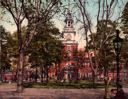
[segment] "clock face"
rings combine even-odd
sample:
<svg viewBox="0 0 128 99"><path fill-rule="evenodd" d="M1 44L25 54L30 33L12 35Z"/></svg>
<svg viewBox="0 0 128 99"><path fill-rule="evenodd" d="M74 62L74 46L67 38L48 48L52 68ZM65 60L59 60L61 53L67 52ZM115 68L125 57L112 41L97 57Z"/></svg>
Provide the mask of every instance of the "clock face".
<svg viewBox="0 0 128 99"><path fill-rule="evenodd" d="M68 34L64 37L68 40L72 39L71 38L71 34Z"/></svg>

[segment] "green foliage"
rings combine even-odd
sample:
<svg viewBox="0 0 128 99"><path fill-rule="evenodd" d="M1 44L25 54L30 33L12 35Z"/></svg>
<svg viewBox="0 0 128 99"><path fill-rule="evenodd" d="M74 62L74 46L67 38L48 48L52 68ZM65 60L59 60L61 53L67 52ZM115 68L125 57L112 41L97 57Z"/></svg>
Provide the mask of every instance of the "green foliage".
<svg viewBox="0 0 128 99"><path fill-rule="evenodd" d="M122 21L125 25L126 24L128 23L128 2L127 2L122 13Z"/></svg>
<svg viewBox="0 0 128 99"><path fill-rule="evenodd" d="M30 56L29 61L34 64L36 64L40 66L44 65L48 65L46 66L53 64L51 63L55 63L60 62L61 58L61 47L62 49L61 45L62 46L61 42L58 38L57 36L59 35L59 30L56 28L50 23L49 23L44 26L40 25L42 26L38 27L38 33L33 39L31 43L30 47L27 52L29 55L30 53Z"/></svg>
<svg viewBox="0 0 128 99"><path fill-rule="evenodd" d="M115 33L116 23L110 20L100 20L97 25L97 33L93 34L92 37L93 37L95 46L92 45L92 41L89 42L90 46L91 49L91 47L95 49L96 49L96 52L97 50L95 57L97 58L95 58L98 65L98 71L102 73L103 73L105 78L108 78L108 73L111 69L112 71L113 66L113 62L115 57L114 52L113 43L113 39L115 34L113 33ZM107 94L108 87L109 81L108 79L104 79L104 83L105 93Z"/></svg>
<svg viewBox="0 0 128 99"><path fill-rule="evenodd" d="M14 58L18 58L19 53L18 52L18 43L17 32L16 31L11 34L8 34L8 43L9 41L8 46L9 57L12 58L13 57ZM22 35L21 35L24 41L25 37L26 27L25 26L21 28L21 31Z"/></svg>
<svg viewBox="0 0 128 99"><path fill-rule="evenodd" d="M2 8L0 8L0 20L3 20L3 18L5 14L5 10Z"/></svg>
<svg viewBox="0 0 128 99"><path fill-rule="evenodd" d="M125 68L127 68L128 64L128 59L127 55L128 57L128 52L127 47L128 49L128 2L127 2L122 13L121 21L122 23L121 28L125 36L125 39L124 39L122 48L121 53L121 58L122 56L121 61L123 63L124 63Z"/></svg>
<svg viewBox="0 0 128 99"><path fill-rule="evenodd" d="M8 34L5 30L3 26L0 26L0 68L3 70L11 68L10 67L10 61L8 55L9 54L8 51L8 42L9 44L8 38Z"/></svg>
<svg viewBox="0 0 128 99"><path fill-rule="evenodd" d="M97 34L95 36L95 41L96 41L95 43L97 47L99 60L99 64L101 67L102 69L102 67L106 68L110 68L113 64L112 64L114 59L113 46L113 42L114 34L116 26L116 23L111 21L112 20L103 20L99 21L97 28Z"/></svg>
<svg viewBox="0 0 128 99"><path fill-rule="evenodd" d="M125 63L123 64L125 69L128 69L128 49L127 51L128 46L128 42L125 40L124 39L123 44L121 51L121 61L120 59L121 63Z"/></svg>
<svg viewBox="0 0 128 99"><path fill-rule="evenodd" d="M121 21L122 23L122 27L121 25L122 31L126 34L128 34L128 2L127 2L122 13Z"/></svg>
<svg viewBox="0 0 128 99"><path fill-rule="evenodd" d="M61 1L59 0L35 0L37 1L29 0L8 0L10 1L6 0L0 0L0 3L1 7L5 8L7 12L9 12L11 14L14 21L17 27L18 48L22 50L25 50L28 46L34 35L38 33L38 27L39 29L41 25L45 26L46 22L53 18L54 15L58 12L59 8L60 4L61 6ZM25 31L23 35L21 32L21 25L24 19L26 19L28 22L27 27L26 33ZM25 37L22 36L24 35Z"/></svg>

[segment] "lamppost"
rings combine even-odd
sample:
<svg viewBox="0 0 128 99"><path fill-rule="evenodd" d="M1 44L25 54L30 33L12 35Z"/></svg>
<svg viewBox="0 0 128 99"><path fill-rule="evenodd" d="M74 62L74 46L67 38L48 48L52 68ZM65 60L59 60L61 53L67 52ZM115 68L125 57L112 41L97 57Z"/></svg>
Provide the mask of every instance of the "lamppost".
<svg viewBox="0 0 128 99"><path fill-rule="evenodd" d="M119 86L120 74L119 76L120 71L119 64L119 57L122 45L123 41L124 40L120 38L119 35L120 31L118 30L116 30L116 36L114 40L113 41L115 51L116 55L116 72L117 70L116 80L117 92L118 92Z"/></svg>

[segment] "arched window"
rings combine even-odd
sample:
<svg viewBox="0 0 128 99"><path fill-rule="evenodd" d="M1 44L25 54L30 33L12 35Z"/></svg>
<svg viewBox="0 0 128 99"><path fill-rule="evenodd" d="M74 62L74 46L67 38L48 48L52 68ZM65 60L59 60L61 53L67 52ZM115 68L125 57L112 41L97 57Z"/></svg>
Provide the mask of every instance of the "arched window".
<svg viewBox="0 0 128 99"><path fill-rule="evenodd" d="M70 25L70 21L68 21L68 27L72 26Z"/></svg>

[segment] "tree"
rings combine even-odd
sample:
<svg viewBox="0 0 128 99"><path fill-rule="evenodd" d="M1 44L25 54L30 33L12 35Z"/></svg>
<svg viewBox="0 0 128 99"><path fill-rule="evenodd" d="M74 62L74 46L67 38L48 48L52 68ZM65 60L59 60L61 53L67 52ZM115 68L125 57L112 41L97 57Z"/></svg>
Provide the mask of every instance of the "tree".
<svg viewBox="0 0 128 99"><path fill-rule="evenodd" d="M82 22L82 28L80 29L83 29L86 42L86 49L89 59L90 65L91 71L92 69L92 73L93 77L92 75L93 81L93 83L95 83L97 70L98 67L97 64L94 64L93 63L92 59L90 55L89 48L89 43L88 30L91 34L91 38L93 45L94 46L95 46L94 39L93 41L92 34L91 26L92 22L91 24L91 19L90 19L88 11L86 10L86 6L87 2L83 2L80 0L75 0L78 10L82 17L81 19L79 18L77 18L78 22L79 20L81 24ZM94 47L93 51L94 49L94 53L96 56L96 49L95 48L97 47ZM96 63L96 59L95 62Z"/></svg>
<svg viewBox="0 0 128 99"><path fill-rule="evenodd" d="M128 68L128 56L127 58L128 54L128 49L127 51L128 46L127 39L126 41L124 38L123 43L121 51L121 60L120 58L121 63L124 63L124 68L122 69L128 69L127 66Z"/></svg>
<svg viewBox="0 0 128 99"><path fill-rule="evenodd" d="M121 53L122 57L121 61L124 63L124 68L127 69L128 63L128 58L127 57L128 53L127 49L128 45L127 43L128 41L128 2L127 2L123 10L121 20L121 24L122 22L121 28L125 36L123 44Z"/></svg>
<svg viewBox="0 0 128 99"><path fill-rule="evenodd" d="M8 42L9 44L8 39L8 35L9 33L5 31L4 27L2 26L0 26L0 69L1 77L0 78L2 78L2 72L5 72L7 69L10 70L10 61L8 55Z"/></svg>
<svg viewBox="0 0 128 99"><path fill-rule="evenodd" d="M128 2L127 2L122 13L121 21L122 25L121 27L123 32L125 32L123 33L128 35Z"/></svg>
<svg viewBox="0 0 128 99"><path fill-rule="evenodd" d="M105 89L105 97L107 97L108 90L110 81L108 73L111 69L113 67L114 53L113 42L114 36L114 32L116 28L116 23L112 22L111 20L102 20L97 24L99 25L97 29L96 43L98 51L97 56L98 54L98 58L99 68L103 68L104 77ZM107 21L107 27L106 25L106 21Z"/></svg>
<svg viewBox="0 0 128 99"><path fill-rule="evenodd" d="M90 58L90 64L91 64L90 66L92 70L93 78L93 82L95 82L95 78L97 74L97 71L99 67L99 61L100 61L102 57L99 57L97 52L99 52L100 54L100 50L97 47L97 42L95 42L95 36L98 36L99 32L98 34L99 31L98 31L94 34L92 30L92 23L91 16L90 18L92 11L90 14L87 8L87 6L89 3L88 1L74 0L76 3L78 10L77 12L80 12L79 17L77 18L80 23L82 24L82 28L84 31L86 43L86 49L88 52L88 54ZM99 40L100 42L108 44L106 43L109 41L106 41L108 37L106 35L110 31L107 31L109 21L110 21L113 15L114 10L117 5L118 1L119 0L113 1L115 0L99 0L95 1L95 2L97 6L96 25L97 24L96 26L97 30L100 28L99 26L101 26L102 28L100 30L101 36L103 37L99 38ZM94 53L95 58L94 59L94 64L89 54L89 45L90 47L89 43L90 43L92 47L91 49ZM104 98L106 99L108 96L108 89L107 84L105 87L105 96ZM101 23L102 19L103 20L105 21L103 22L102 23L104 27L103 27L98 23L100 22L101 25ZM91 38L91 42L89 42L89 38L90 40ZM90 38L89 37L88 35L90 35ZM104 53L102 53L102 54L106 54ZM106 66L105 69L107 68ZM104 47L106 47L105 45ZM103 50L102 48L101 50ZM104 83L106 84L108 83ZM104 38L106 39L103 39Z"/></svg>
<svg viewBox="0 0 128 99"><path fill-rule="evenodd" d="M37 32L39 32L33 39L31 43L30 49L29 47L27 54L28 52L29 56L29 60L33 65L35 64L41 68L42 81L43 83L43 75L47 77L47 82L48 80L48 68L50 68L49 65L50 67L53 63L55 64L59 64L61 60L61 46L62 46L61 42L58 38L59 33L60 34L58 29L54 27L55 26L50 23L52 22L48 22L45 26L41 25L42 26L38 29L39 31Z"/></svg>
<svg viewBox="0 0 128 99"><path fill-rule="evenodd" d="M86 73L87 68L85 66L86 62L87 64L88 59L86 57L85 59L86 51L79 50L81 51L74 51L74 57L72 58L74 58L76 62L76 66L78 66L75 68L82 68L82 71L84 71L85 74ZM85 76L85 75L84 73L84 77L83 75L81 75L81 79L86 79L84 78ZM77 81L78 79L78 74L77 75ZM78 69L77 72L78 73Z"/></svg>
<svg viewBox="0 0 128 99"><path fill-rule="evenodd" d="M17 92L22 92L23 90L23 85L22 87L23 82L22 79L23 79L22 75L24 57L24 53L26 49L29 45L31 40L32 40L33 36L37 34L37 27L40 26L40 22L43 22L44 24L49 20L58 12L59 6L61 4L60 0L0 0L0 4L3 8L7 9L5 10L11 14L14 21L16 25L17 29L18 47L19 58L17 70L18 75L17 73L18 78L17 83ZM21 29L22 24L25 19L28 21L27 28L27 30L25 34L25 39L23 39Z"/></svg>
<svg viewBox="0 0 128 99"><path fill-rule="evenodd" d="M128 51L126 50L128 46L127 41L128 43L128 2L127 2L123 10L121 20L121 24L122 22L121 28L125 36L124 42L123 43L123 47L121 53L122 51L122 57L123 59L122 58L124 65L125 63L125 68L126 68L128 64L128 60L127 55L128 55Z"/></svg>

